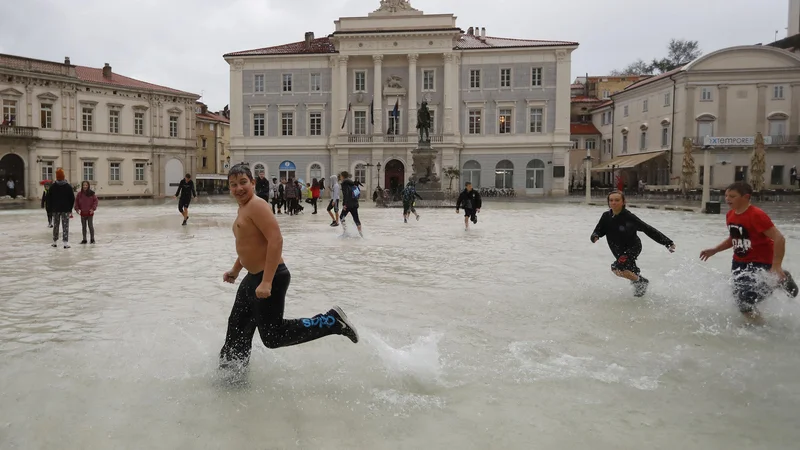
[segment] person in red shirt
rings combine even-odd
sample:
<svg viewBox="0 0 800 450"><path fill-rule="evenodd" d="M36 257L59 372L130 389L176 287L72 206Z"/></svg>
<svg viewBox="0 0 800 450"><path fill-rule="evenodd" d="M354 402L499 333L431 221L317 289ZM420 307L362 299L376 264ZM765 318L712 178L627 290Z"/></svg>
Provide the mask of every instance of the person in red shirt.
<svg viewBox="0 0 800 450"><path fill-rule="evenodd" d="M771 294L773 289L766 281L763 273L770 271L777 276L782 288L793 297L797 296L798 288L788 271L783 270L782 264L785 252L785 238L775 226L770 218L764 211L749 203L753 191L751 186L744 182L736 182L727 187L725 195L726 202L731 209L726 216L726 222L729 233L729 237L714 248L703 250L700 254L700 259L705 261L717 253L733 248L732 272L734 279L734 291L740 311L748 318L758 319L761 317L754 306Z"/></svg>

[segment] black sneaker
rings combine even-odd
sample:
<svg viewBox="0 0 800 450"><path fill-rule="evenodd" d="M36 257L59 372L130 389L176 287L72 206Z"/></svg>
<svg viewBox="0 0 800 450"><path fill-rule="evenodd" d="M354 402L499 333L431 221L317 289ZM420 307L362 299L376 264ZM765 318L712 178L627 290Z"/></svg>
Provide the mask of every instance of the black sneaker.
<svg viewBox="0 0 800 450"><path fill-rule="evenodd" d="M478 222L477 216L473 216L471 219L471 221L474 223L472 224L477 224L477 220Z"/></svg>
<svg viewBox="0 0 800 450"><path fill-rule="evenodd" d="M339 222L333 222L329 225L332 227L336 227L339 226Z"/></svg>
<svg viewBox="0 0 800 450"><path fill-rule="evenodd" d="M785 280L781 283L781 287L786 291L788 295L794 298L797 297L799 291L798 286L793 279L792 275L789 271L783 270L786 276Z"/></svg>
<svg viewBox="0 0 800 450"><path fill-rule="evenodd" d="M182 221L182 226L186 226L187 224L187 220L189 219L184 219L183 223Z"/></svg>
<svg viewBox="0 0 800 450"><path fill-rule="evenodd" d="M646 292L650 281L640 275L639 280L632 282L634 289L634 296L638 297L642 297Z"/></svg>
<svg viewBox="0 0 800 450"><path fill-rule="evenodd" d="M58 246L57 242L54 241L51 246L55 248Z"/></svg>
<svg viewBox="0 0 800 450"><path fill-rule="evenodd" d="M93 238L90 242L90 244L95 244L95 240Z"/></svg>
<svg viewBox="0 0 800 450"><path fill-rule="evenodd" d="M87 239L86 241L85 239L81 241L80 244L84 245L87 244Z"/></svg>
<svg viewBox="0 0 800 450"><path fill-rule="evenodd" d="M354 343L358 343L359 339L358 333L351 323L346 315L339 306L334 306L327 314L334 316L341 325L342 327L341 334L347 337Z"/></svg>

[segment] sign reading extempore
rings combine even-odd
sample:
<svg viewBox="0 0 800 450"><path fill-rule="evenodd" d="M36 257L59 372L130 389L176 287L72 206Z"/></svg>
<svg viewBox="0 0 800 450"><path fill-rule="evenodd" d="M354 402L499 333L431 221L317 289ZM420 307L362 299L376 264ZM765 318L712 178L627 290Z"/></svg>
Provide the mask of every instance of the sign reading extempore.
<svg viewBox="0 0 800 450"><path fill-rule="evenodd" d="M742 147L755 145L755 137L718 137L704 136L704 145L709 146L726 146L731 147L742 146ZM764 145L771 145L771 136L764 136Z"/></svg>

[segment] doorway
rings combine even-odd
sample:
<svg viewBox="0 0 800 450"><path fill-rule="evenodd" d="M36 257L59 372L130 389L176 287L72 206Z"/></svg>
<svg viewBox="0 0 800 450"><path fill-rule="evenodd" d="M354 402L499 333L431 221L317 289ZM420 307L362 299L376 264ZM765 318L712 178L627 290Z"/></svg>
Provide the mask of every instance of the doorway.
<svg viewBox="0 0 800 450"><path fill-rule="evenodd" d="M8 153L0 161L0 192L3 196L10 195L7 184L10 179L14 181L14 196L25 196L24 162L20 156L13 153Z"/></svg>
<svg viewBox="0 0 800 450"><path fill-rule="evenodd" d="M399 192L403 190L405 177L404 172L404 166L402 162L396 159L392 159L385 164L385 172L384 187L389 189L391 194L392 198L399 196Z"/></svg>

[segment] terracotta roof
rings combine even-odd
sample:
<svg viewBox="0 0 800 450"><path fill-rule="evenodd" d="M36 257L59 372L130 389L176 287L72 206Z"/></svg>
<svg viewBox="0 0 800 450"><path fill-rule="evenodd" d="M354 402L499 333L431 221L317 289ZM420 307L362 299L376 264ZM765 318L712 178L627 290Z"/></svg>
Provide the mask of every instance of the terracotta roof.
<svg viewBox="0 0 800 450"><path fill-rule="evenodd" d="M569 86L572 88L584 88L585 86L584 84L580 83L573 83Z"/></svg>
<svg viewBox="0 0 800 450"><path fill-rule="evenodd" d="M613 100L609 100L606 100L599 104L593 107L591 110L592 111L609 106L613 104Z"/></svg>
<svg viewBox="0 0 800 450"><path fill-rule="evenodd" d="M576 97L572 97L571 100L572 103L587 103L598 102L602 102L603 100L597 98L591 97L582 96L578 96Z"/></svg>
<svg viewBox="0 0 800 450"><path fill-rule="evenodd" d="M672 70L655 76L651 76L647 78L632 84L626 87L622 92L626 92L642 86L647 85L662 79L666 78L683 70L684 65Z"/></svg>
<svg viewBox="0 0 800 450"><path fill-rule="evenodd" d="M595 81L604 79L622 81L623 79L628 80L640 80L648 78L653 75L635 75L629 74L631 75L609 76L611 75L605 76L589 76L588 79L590 81Z"/></svg>
<svg viewBox="0 0 800 450"><path fill-rule="evenodd" d="M602 134L598 130L593 123L570 123L570 135L598 135Z"/></svg>
<svg viewBox="0 0 800 450"><path fill-rule="evenodd" d="M222 57L239 56L279 55L306 54L328 54L337 52L330 38L328 37L317 38L312 40L309 47L306 47L305 41L302 41L270 47L236 52L226 54Z"/></svg>
<svg viewBox="0 0 800 450"><path fill-rule="evenodd" d="M221 122L225 123L229 123L229 119L225 118L224 116L208 112L206 113L200 113L196 115L197 119L201 119L206 120Z"/></svg>
<svg viewBox="0 0 800 450"><path fill-rule="evenodd" d="M485 38L480 38L474 35L462 34L459 39L455 49L466 50L496 48L510 48L541 47L564 46L576 46L580 44L575 42L538 40L531 40L507 38L485 36Z"/></svg>
<svg viewBox="0 0 800 450"><path fill-rule="evenodd" d="M182 95L194 96L199 97L195 94L141 81L112 72L110 79L103 77L103 68L96 68L81 66L76 66L76 73L79 79L86 82L116 86L127 88L149 90Z"/></svg>

